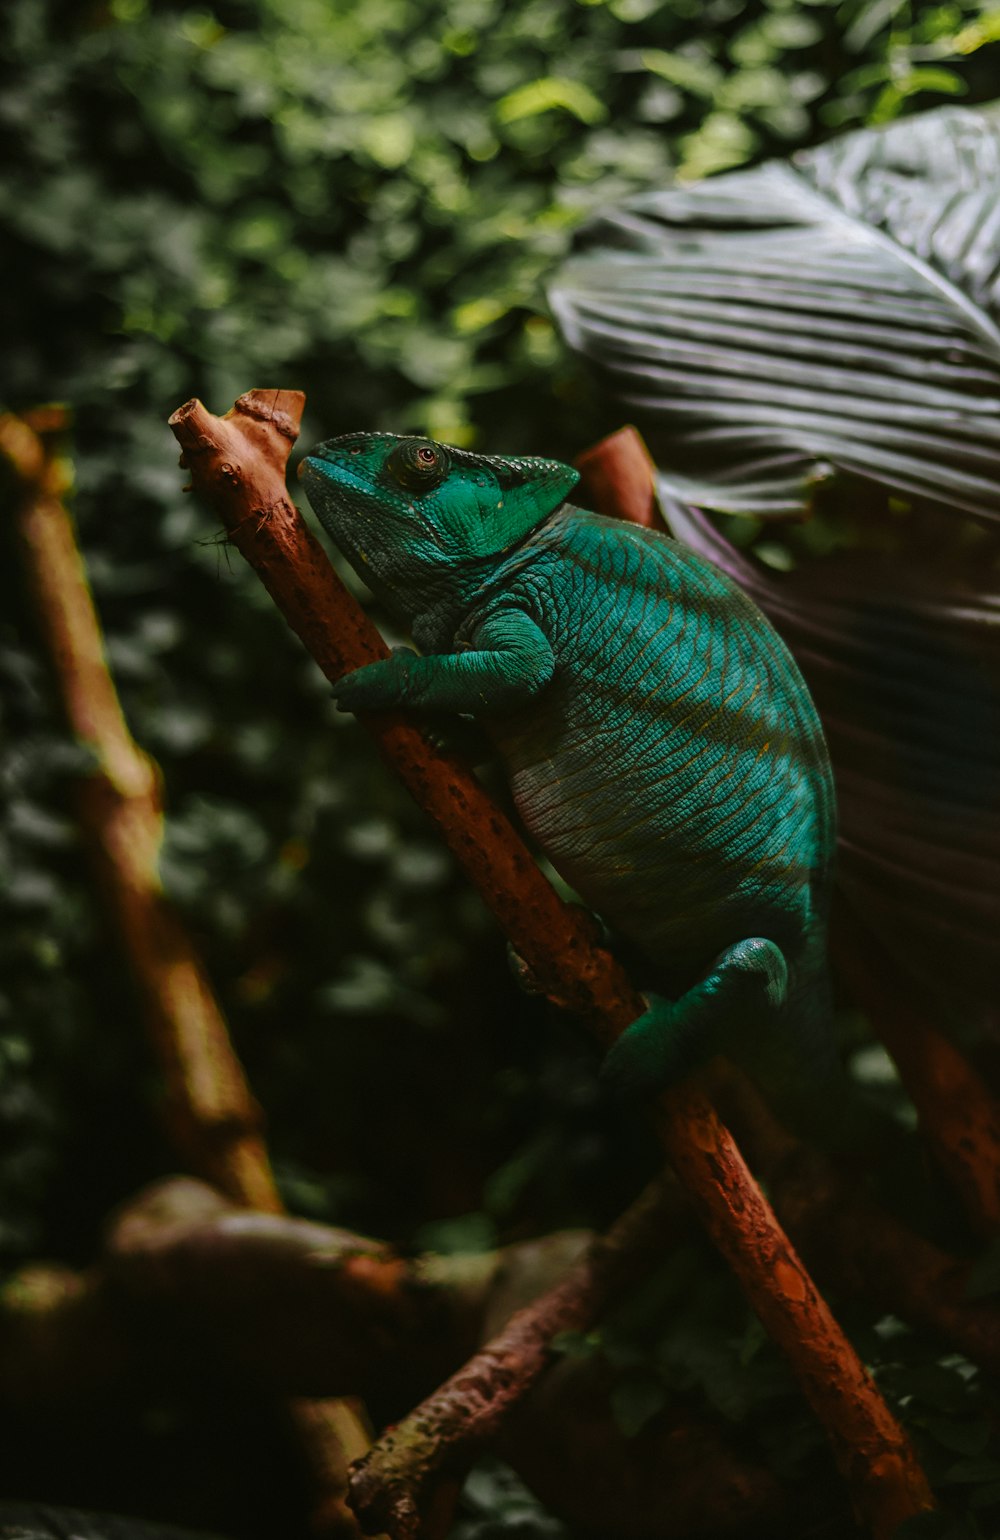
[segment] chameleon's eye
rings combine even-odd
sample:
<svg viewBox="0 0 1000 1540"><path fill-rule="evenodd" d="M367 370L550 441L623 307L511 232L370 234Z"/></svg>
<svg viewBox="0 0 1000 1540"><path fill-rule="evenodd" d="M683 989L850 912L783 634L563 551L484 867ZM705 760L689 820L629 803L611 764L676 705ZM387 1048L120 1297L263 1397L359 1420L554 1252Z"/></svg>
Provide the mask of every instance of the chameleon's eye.
<svg viewBox="0 0 1000 1540"><path fill-rule="evenodd" d="M449 459L443 446L426 440L404 440L392 451L386 463L388 471L397 482L409 490L416 492L424 492L434 489L443 481L449 470Z"/></svg>

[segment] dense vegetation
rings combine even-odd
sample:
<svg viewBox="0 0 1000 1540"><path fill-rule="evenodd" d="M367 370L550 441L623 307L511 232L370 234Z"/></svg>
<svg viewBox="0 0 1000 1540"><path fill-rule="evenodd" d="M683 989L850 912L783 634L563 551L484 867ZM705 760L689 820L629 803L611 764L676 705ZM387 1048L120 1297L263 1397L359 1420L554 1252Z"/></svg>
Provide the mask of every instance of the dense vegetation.
<svg viewBox="0 0 1000 1540"><path fill-rule="evenodd" d="M540 289L585 213L634 189L732 167L944 99L995 95L1000 13L977 3L788 4L759 0L445 0L235 0L199 6L9 0L1 57L3 405L16 410L58 399L73 409L74 510L129 724L163 769L169 819L163 873L201 946L269 1121L278 1172L291 1208L422 1246L457 1249L613 1217L656 1160L645 1136L599 1101L590 1047L511 987L494 930L350 720L336 716L322 680L200 507L184 497L165 416L194 393L218 411L249 385L301 385L310 398L303 443L356 426L425 430L456 443L572 455L616 421L560 346ZM171 1165L131 995L76 840L69 793L80 755L61 728L5 531L0 627L3 727L0 917L0 1253L7 1267L39 1254L86 1262L107 1208ZM657 1286L672 1329L641 1358L623 1348L619 1416L635 1430L680 1386L739 1423L766 1404L759 1437L775 1460L801 1476L816 1455L811 1435L790 1439L802 1412L723 1280L678 1311L693 1259L677 1256ZM977 1377L908 1340L885 1380L934 1440L935 1474L997 1501L999 1472ZM647 1340L658 1317L646 1299L636 1318ZM49 1496L76 1495L55 1469ZM873 1359L882 1338L858 1323ZM0 1462L3 1487L13 1487L17 1465Z"/></svg>

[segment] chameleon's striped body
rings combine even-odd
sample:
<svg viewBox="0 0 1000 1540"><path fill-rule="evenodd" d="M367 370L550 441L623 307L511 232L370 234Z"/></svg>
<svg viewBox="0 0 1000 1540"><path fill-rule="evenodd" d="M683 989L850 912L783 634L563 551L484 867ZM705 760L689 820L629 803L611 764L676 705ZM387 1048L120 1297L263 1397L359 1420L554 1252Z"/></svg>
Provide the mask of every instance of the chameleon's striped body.
<svg viewBox="0 0 1000 1540"><path fill-rule="evenodd" d="M690 551L664 536L569 508L541 527L500 570L482 609L517 606L531 615L552 644L557 666L549 686L525 706L494 719L490 728L506 763L519 813L557 869L610 923L637 946L676 987L690 983L726 945L746 935L767 935L793 957L825 917L834 802L821 729L797 668L772 627L739 589Z"/></svg>
<svg viewBox="0 0 1000 1540"><path fill-rule="evenodd" d="M334 538L410 623L427 656L399 655L349 676L337 690L347 706L406 704L473 712L483 720L503 757L521 819L557 869L644 961L643 985L667 992L611 1052L622 1083L662 1080L718 1046L740 1049L729 1027L758 1040L748 1057L767 1058L780 1038L801 1062L818 1051L827 1022L825 922L834 833L834 794L822 731L798 669L770 624L747 596L700 557L666 536L578 510L561 501L576 474L556 463L480 457L387 435L358 435L330 441L305 463L310 496Z"/></svg>

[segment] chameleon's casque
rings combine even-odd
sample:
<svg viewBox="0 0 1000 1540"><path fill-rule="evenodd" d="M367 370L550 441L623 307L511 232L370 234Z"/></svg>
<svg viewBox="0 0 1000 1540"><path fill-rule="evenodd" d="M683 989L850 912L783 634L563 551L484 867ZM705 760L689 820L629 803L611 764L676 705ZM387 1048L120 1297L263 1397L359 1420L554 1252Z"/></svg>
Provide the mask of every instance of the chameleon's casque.
<svg viewBox="0 0 1000 1540"><path fill-rule="evenodd" d="M576 509L565 501L578 475L557 461L477 455L414 437L355 433L320 445L299 472L320 521L360 572L410 626L424 657L405 651L347 676L336 693L347 708L399 705L475 713L502 755L521 819L557 869L632 947L659 995L608 1056L613 1078L644 1085L667 1080L719 1047L752 1059L784 1048L825 1057L828 1012L825 931L834 831L834 797L823 733L799 669L771 625L746 595L713 567L668 536Z"/></svg>

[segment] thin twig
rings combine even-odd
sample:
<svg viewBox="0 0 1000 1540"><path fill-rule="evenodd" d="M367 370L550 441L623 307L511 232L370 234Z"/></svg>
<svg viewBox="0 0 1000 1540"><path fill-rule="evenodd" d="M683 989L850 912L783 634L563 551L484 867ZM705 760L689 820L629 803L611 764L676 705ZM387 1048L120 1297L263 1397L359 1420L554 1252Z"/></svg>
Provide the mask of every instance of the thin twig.
<svg viewBox="0 0 1000 1540"><path fill-rule="evenodd" d="M423 1515L434 1484L445 1473L461 1472L496 1435L507 1418L550 1361L553 1339L560 1333L585 1331L621 1289L635 1280L637 1269L663 1253L665 1225L676 1205L658 1184L647 1190L617 1223L554 1287L514 1315L496 1336L425 1401L386 1434L356 1468L351 1481L351 1501L364 1522L381 1526L399 1540L418 1540Z"/></svg>

